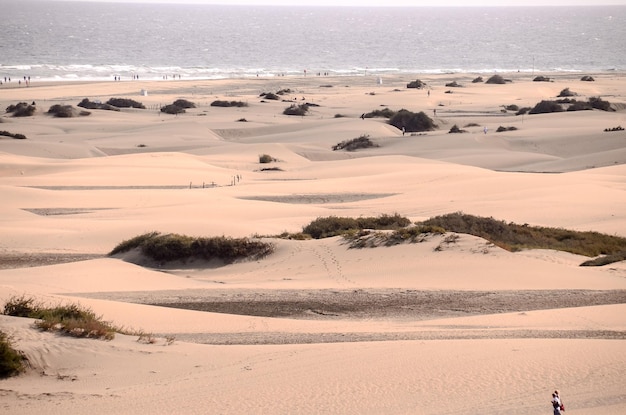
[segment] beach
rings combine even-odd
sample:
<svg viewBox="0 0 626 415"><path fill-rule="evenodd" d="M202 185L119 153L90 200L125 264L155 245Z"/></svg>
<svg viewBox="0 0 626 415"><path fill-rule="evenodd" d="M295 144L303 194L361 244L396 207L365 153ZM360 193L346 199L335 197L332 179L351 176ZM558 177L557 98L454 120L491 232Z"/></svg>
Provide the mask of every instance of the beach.
<svg viewBox="0 0 626 415"><path fill-rule="evenodd" d="M344 238L286 239L281 234L296 233L317 217L363 217L398 214L417 222L456 211L518 224L599 232L626 238L626 132L614 127L626 127L626 77L621 73L550 73L550 82L533 82L534 73L503 73L506 84L473 82L479 74L351 76L267 76L214 80L189 80L11 83L0 86L0 108L26 101L38 108L32 117L0 116L0 130L27 136L23 140L0 135L1 234L0 257L0 304L15 296L27 295L51 303L79 303L119 326L150 335L117 334L112 341L73 338L32 328L32 319L0 316L0 328L29 360L29 368L19 376L0 381L1 408L8 413L90 413L335 414L551 414L551 393L558 388L569 414L623 414L626 410L623 378L626 371L626 263L621 261L598 267L580 267L588 257L555 250L531 249L511 253L479 237L463 234L428 235L422 242L354 249ZM263 258L226 264L195 260L174 264L134 261L109 254L118 243L148 232L206 237L259 238L274 245L274 252ZM579 101L597 96L611 103L611 111L593 110L516 115L514 108L533 107L542 100L553 100L568 87ZM97 103L121 97L141 102L146 109L91 110L88 115L56 119L45 112L54 104L75 106L85 98ZM438 126L433 131L402 131L381 118L362 115L385 108L425 113ZM334 145L359 137L368 137L376 146L353 151L333 150ZM197 106L174 116L158 109L181 98ZM305 116L283 115L285 107L310 104ZM238 101L246 106L212 107L214 101ZM406 88L419 77L425 88ZM276 101L261 95L282 92ZM581 75L593 75L594 82L581 81ZM449 133L454 125L466 132Z"/></svg>

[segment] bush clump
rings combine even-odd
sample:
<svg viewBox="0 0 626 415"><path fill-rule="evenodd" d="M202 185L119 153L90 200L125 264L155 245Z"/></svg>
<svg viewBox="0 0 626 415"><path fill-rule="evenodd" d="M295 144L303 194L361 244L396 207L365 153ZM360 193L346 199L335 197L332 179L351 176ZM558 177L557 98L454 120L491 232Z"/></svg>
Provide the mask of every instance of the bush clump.
<svg viewBox="0 0 626 415"><path fill-rule="evenodd" d="M539 75L532 80L535 82L551 82L551 79L548 77L543 76Z"/></svg>
<svg viewBox="0 0 626 415"><path fill-rule="evenodd" d="M592 82L596 80L591 76L587 75L586 75L582 77L581 76L581 81Z"/></svg>
<svg viewBox="0 0 626 415"><path fill-rule="evenodd" d="M519 107L517 105L513 104L509 105L504 106L504 109L508 111L519 111Z"/></svg>
<svg viewBox="0 0 626 415"><path fill-rule="evenodd" d="M6 109L6 113L11 113L15 117L23 117L35 115L34 114L36 110L36 106L25 102L21 102L17 104L10 104Z"/></svg>
<svg viewBox="0 0 626 415"><path fill-rule="evenodd" d="M109 340L113 338L117 330L111 323L103 321L101 317L96 315L91 309L75 304L48 306L38 302L32 297L21 296L9 299L5 304L3 314L16 317L24 317L36 319L35 327L45 331L54 331L75 337L95 338Z"/></svg>
<svg viewBox="0 0 626 415"><path fill-rule="evenodd" d="M600 97L590 97L589 99L589 103L592 107L592 108L601 110L606 111L615 111L615 109L611 107L611 103L607 101L602 100Z"/></svg>
<svg viewBox="0 0 626 415"><path fill-rule="evenodd" d="M465 133L468 131L459 128L455 123L450 129L448 133Z"/></svg>
<svg viewBox="0 0 626 415"><path fill-rule="evenodd" d="M529 114L538 114L545 113L562 112L564 108L558 103L554 101L547 100L543 100L536 104L529 112Z"/></svg>
<svg viewBox="0 0 626 415"><path fill-rule="evenodd" d="M410 88L421 89L425 87L426 87L426 83L418 79L417 80L409 82L407 85L407 88Z"/></svg>
<svg viewBox="0 0 626 415"><path fill-rule="evenodd" d="M445 86L448 87L456 87L454 88L462 87L462 85L458 83L456 82L458 81L452 81L454 82L446 83Z"/></svg>
<svg viewBox="0 0 626 415"><path fill-rule="evenodd" d="M395 111L389 109L389 108L385 108L381 110L376 110L363 114L362 118L389 118L393 117L396 113Z"/></svg>
<svg viewBox="0 0 626 415"><path fill-rule="evenodd" d="M405 109L401 109L388 120L388 123L399 129L405 128L405 132L415 132L432 131L437 127L431 118L429 117L422 111L418 113L414 113Z"/></svg>
<svg viewBox="0 0 626 415"><path fill-rule="evenodd" d="M309 107L310 105L306 103L302 104L293 104L286 108L283 112L284 116L285 115L305 116L308 111L309 111Z"/></svg>
<svg viewBox="0 0 626 415"><path fill-rule="evenodd" d="M498 132L513 131L517 130L517 127L513 126L506 127L500 126L496 129L496 132Z"/></svg>
<svg viewBox="0 0 626 415"><path fill-rule="evenodd" d="M16 139L26 139L26 136L22 134L16 133L11 133L7 131L0 131L0 136L4 136L9 137Z"/></svg>
<svg viewBox="0 0 626 415"><path fill-rule="evenodd" d="M131 99L123 98L110 98L106 103L110 105L112 105L119 108L130 108L145 109L145 106L141 103L137 101Z"/></svg>
<svg viewBox="0 0 626 415"><path fill-rule="evenodd" d="M193 237L176 234L161 234L157 232L151 232L123 242L112 250L109 255L115 255L137 248L145 255L153 260L162 262L179 261L185 261L191 259L220 260L227 264L240 259L260 259L272 253L275 248L272 244L247 238L209 237L211 238Z"/></svg>
<svg viewBox="0 0 626 415"><path fill-rule="evenodd" d="M47 112L49 114L59 118L70 118L78 116L87 116L91 114L89 111L79 110L70 105L64 105L56 104L51 106Z"/></svg>
<svg viewBox="0 0 626 415"><path fill-rule="evenodd" d="M246 107L249 105L246 103L241 101L237 101L215 100L217 101L213 101L210 105L214 107Z"/></svg>
<svg viewBox="0 0 626 415"><path fill-rule="evenodd" d="M579 101L574 101L567 107L567 111L574 111L589 110L593 110L593 108L589 102Z"/></svg>
<svg viewBox="0 0 626 415"><path fill-rule="evenodd" d="M319 239L341 235L351 231L357 231L367 229L381 230L382 229L391 230L403 228L411 224L409 219L397 214L389 215L384 214L377 217L361 217L357 218L332 216L326 217L320 217L303 227L303 234L309 235L315 239Z"/></svg>
<svg viewBox="0 0 626 415"><path fill-rule="evenodd" d="M271 100L278 100L281 98L276 94L271 92L265 93L267 92L264 92L260 94L260 97Z"/></svg>
<svg viewBox="0 0 626 415"><path fill-rule="evenodd" d="M181 108L187 109L196 108L196 104L192 102L185 99L178 99L173 102L173 105L177 106Z"/></svg>
<svg viewBox="0 0 626 415"><path fill-rule="evenodd" d="M486 84L505 84L507 81L500 75L496 74L492 76L486 81Z"/></svg>
<svg viewBox="0 0 626 415"><path fill-rule="evenodd" d="M593 257L601 255L613 255L622 253L626 251L626 238L593 232L587 232L575 231L559 228L542 227L516 224L497 220L493 218L479 217L458 212L431 218L419 224L423 225L438 226L450 232L464 233L483 238L502 248L513 252L525 249L550 249L568 252L575 254Z"/></svg>
<svg viewBox="0 0 626 415"><path fill-rule="evenodd" d="M0 331L0 379L7 378L18 374L25 370L26 357L18 351L14 349L6 333Z"/></svg>
<svg viewBox="0 0 626 415"><path fill-rule="evenodd" d="M362 135L358 137L350 140L346 140L339 143L331 147L333 151L339 150L354 151L360 149L375 147L379 147L378 145L372 142L368 135Z"/></svg>
<svg viewBox="0 0 626 415"><path fill-rule="evenodd" d="M96 110L96 109L101 110L105 110L120 111L120 109L119 108L109 104L105 103L91 101L87 98L84 98L77 106L82 108Z"/></svg>
<svg viewBox="0 0 626 415"><path fill-rule="evenodd" d="M259 155L259 163L264 164L265 164L277 161L277 159L267 154L263 154Z"/></svg>
<svg viewBox="0 0 626 415"><path fill-rule="evenodd" d="M561 91L557 97L568 97L577 96L578 94L570 90L569 87L567 88L565 88L562 90Z"/></svg>
<svg viewBox="0 0 626 415"><path fill-rule="evenodd" d="M479 76L475 78L472 81L472 83L480 83L484 82L483 77Z"/></svg>
<svg viewBox="0 0 626 415"><path fill-rule="evenodd" d="M620 126L616 126L618 127L606 128L605 127L604 132L611 132L620 131L624 131L624 128Z"/></svg>
<svg viewBox="0 0 626 415"><path fill-rule="evenodd" d="M173 104L168 104L164 106L159 110L163 113L174 115L181 114L186 112L187 111L183 108Z"/></svg>
<svg viewBox="0 0 626 415"><path fill-rule="evenodd" d="M532 108L528 107L522 107L517 111L515 115L523 115L529 112Z"/></svg>

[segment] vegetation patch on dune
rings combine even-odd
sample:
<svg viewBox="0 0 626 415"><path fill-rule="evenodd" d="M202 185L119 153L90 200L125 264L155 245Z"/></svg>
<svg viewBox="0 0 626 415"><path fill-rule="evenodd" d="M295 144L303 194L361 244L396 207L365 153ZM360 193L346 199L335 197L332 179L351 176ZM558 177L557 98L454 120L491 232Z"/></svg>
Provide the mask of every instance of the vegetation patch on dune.
<svg viewBox="0 0 626 415"><path fill-rule="evenodd" d="M26 139L26 136L22 134L16 133L11 133L7 131L0 131L0 136L10 137L16 139Z"/></svg>
<svg viewBox="0 0 626 415"><path fill-rule="evenodd" d="M65 105L55 104L50 107L47 113L55 117L62 118L70 118L78 116L87 116L91 114L89 111L79 110L70 105Z"/></svg>
<svg viewBox="0 0 626 415"><path fill-rule="evenodd" d="M150 232L122 242L109 253L110 256L124 253L136 248L140 249L141 253L154 260L162 262L183 261L194 259L212 260L214 259L229 263L242 259L259 259L272 253L274 249L273 244L247 238L213 237L194 237L177 234L161 234L157 232Z"/></svg>
<svg viewBox="0 0 626 415"><path fill-rule="evenodd" d="M108 340L112 339L118 329L114 327L111 323L104 321L90 309L77 304L72 304L48 306L39 302L31 297L22 296L10 298L4 305L3 314L8 316L32 318L37 320L34 324L36 328L46 331L53 331L74 337L103 339Z"/></svg>
<svg viewBox="0 0 626 415"><path fill-rule="evenodd" d="M9 105L6 109L6 113L11 113L15 117L23 117L35 115L36 107L34 104L29 104L25 102L21 102L17 104L13 104Z"/></svg>
<svg viewBox="0 0 626 415"><path fill-rule="evenodd" d="M108 110L115 111L120 111L120 109L119 108L109 104L105 103L91 101L87 98L85 98L76 106L88 109Z"/></svg>
<svg viewBox="0 0 626 415"><path fill-rule="evenodd" d="M120 108L130 108L145 109L145 106L141 103L132 99L122 98L110 98L107 102L107 104Z"/></svg>
<svg viewBox="0 0 626 415"><path fill-rule="evenodd" d="M331 147L334 152L338 150L355 151L361 149L369 148L374 147L380 147L370 139L368 135L362 135L358 137L350 140L346 140L339 143Z"/></svg>
<svg viewBox="0 0 626 415"><path fill-rule="evenodd" d="M246 103L241 101L237 101L215 100L210 105L214 107L246 107L249 105Z"/></svg>
<svg viewBox="0 0 626 415"><path fill-rule="evenodd" d="M284 115L297 116L305 116L308 112L311 105L307 103L302 103L304 104L293 104L286 108L283 112Z"/></svg>
<svg viewBox="0 0 626 415"><path fill-rule="evenodd" d="M0 331L0 379L16 375L25 370L25 365L27 361L23 354L15 349L6 333Z"/></svg>
<svg viewBox="0 0 626 415"><path fill-rule="evenodd" d="M523 225L509 223L491 218L481 217L458 212L445 215L434 217L418 224L426 226L438 226L450 232L464 233L483 238L504 249L513 252L525 249L549 249L569 252L574 254L592 257L613 255L617 259L626 255L626 238L589 231L576 231L558 228Z"/></svg>
<svg viewBox="0 0 626 415"><path fill-rule="evenodd" d="M384 229L390 230L404 228L412 223L409 219L396 213L392 215L383 214L377 217L361 217L357 218L330 216L317 218L307 225L303 227L302 233L311 237L311 238L318 239L336 236L351 232L367 229L379 230Z"/></svg>
<svg viewBox="0 0 626 415"><path fill-rule="evenodd" d="M405 109L401 109L389 119L388 123L399 129L405 128L405 132L415 132L432 131L437 127L433 120L422 111L415 113Z"/></svg>

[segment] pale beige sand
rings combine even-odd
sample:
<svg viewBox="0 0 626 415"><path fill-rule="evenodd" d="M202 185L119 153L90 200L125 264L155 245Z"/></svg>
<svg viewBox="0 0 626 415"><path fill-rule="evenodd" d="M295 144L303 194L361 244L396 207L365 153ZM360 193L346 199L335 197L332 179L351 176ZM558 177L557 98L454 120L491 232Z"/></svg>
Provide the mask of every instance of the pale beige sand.
<svg viewBox="0 0 626 415"><path fill-rule="evenodd" d="M111 342L67 338L33 330L29 320L0 316L0 326L31 361L32 369L20 377L0 381L0 407L8 413L90 413L441 414L550 413L550 393L558 387L570 414L625 414L626 396L623 380L626 370L626 263L596 268L578 267L585 257L550 251L506 252L467 234L450 246L437 236L419 244L354 250L340 238L315 241L273 240L277 251L266 259L218 267L197 263L173 269L149 269L104 255L122 240L153 230L201 236L252 236L296 232L318 215L365 216L397 212L414 220L457 211L521 223L597 231L626 236L626 133L602 131L626 123L626 77L616 74L593 74L596 82L581 82L578 75L559 74L552 83L533 82L527 74L507 74L514 82L504 85L471 84L472 74L423 77L431 91L404 88L415 76L388 76L379 86L374 77L337 78L315 77L210 81L116 82L33 85L28 88L0 88L0 108L22 101L35 101L40 111L32 118L1 117L0 130L25 134L28 140L0 139L0 269L0 299L27 293L48 301L78 301L119 325L156 334L156 344L137 343L137 336L118 336ZM222 296L226 300L285 301L321 300L298 317L236 315L158 307L147 303L198 301ZM384 315L363 305L362 315L332 311L329 298L388 300L417 293L475 299L485 309L444 307L429 313L408 304ZM566 86L585 99L597 95L615 104L617 112L592 111L521 116L501 112L503 105L531 106L543 99L552 99ZM97 111L85 118L53 119L42 113L53 103L77 104L84 97L105 101L111 97L129 97L145 103L147 110ZM380 119L359 119L360 114L385 107L432 113L440 129L421 135L406 136ZM260 102L259 94L285 88L295 91L284 98L320 104L306 118L281 115L288 102ZM331 151L331 145L367 133L380 147L355 152ZM199 107L178 116L161 115L156 108L180 98L195 102ZM271 154L282 171L260 171L259 154ZM246 101L248 108L210 108L213 99ZM586 293L613 298L611 305L583 304ZM452 125L469 125L467 134L447 134ZM496 133L497 126L515 126L519 130ZM456 79L464 88L444 87Z"/></svg>

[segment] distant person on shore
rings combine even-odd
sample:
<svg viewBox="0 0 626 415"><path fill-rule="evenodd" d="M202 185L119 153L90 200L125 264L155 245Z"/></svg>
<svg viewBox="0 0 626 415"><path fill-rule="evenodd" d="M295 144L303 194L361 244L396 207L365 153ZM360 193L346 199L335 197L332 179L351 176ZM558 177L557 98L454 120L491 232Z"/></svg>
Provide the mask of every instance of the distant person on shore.
<svg viewBox="0 0 626 415"><path fill-rule="evenodd" d="M483 130L485 135L486 133L487 135L488 130L489 129L485 126Z"/></svg>
<svg viewBox="0 0 626 415"><path fill-rule="evenodd" d="M551 403L553 407L553 415L561 415L561 403L560 398L558 394L558 391L556 391L552 394L552 398Z"/></svg>

